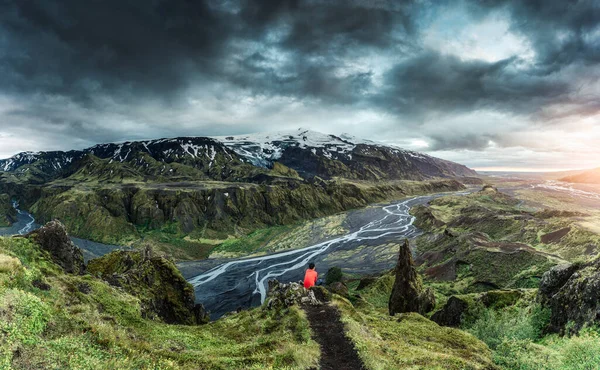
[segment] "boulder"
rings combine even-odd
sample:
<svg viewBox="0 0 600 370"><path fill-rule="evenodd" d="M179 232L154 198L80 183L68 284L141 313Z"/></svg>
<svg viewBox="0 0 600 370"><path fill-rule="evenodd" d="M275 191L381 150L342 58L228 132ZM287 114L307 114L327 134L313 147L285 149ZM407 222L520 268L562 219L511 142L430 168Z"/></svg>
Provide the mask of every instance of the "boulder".
<svg viewBox="0 0 600 370"><path fill-rule="evenodd" d="M209 322L209 316L201 304L196 304L194 288L184 278L171 260L163 256L156 255L148 248L136 251L114 251L100 258L91 260L88 265L88 270L91 274L99 276L110 284L121 288L140 299L141 303L142 315L150 320L158 318L167 323L190 325L201 324Z"/></svg>
<svg viewBox="0 0 600 370"><path fill-rule="evenodd" d="M462 299L452 296L442 308L431 316L431 320L435 322L440 325L444 326L459 327L462 322L463 314L467 311L468 307L468 303Z"/></svg>
<svg viewBox="0 0 600 370"><path fill-rule="evenodd" d="M395 270L395 280L389 302L389 312L391 316L397 313L412 312L423 314L432 310L435 305L435 298L430 288L424 289L422 283L421 279L418 275L415 268L408 240L405 240L400 247L398 261Z"/></svg>
<svg viewBox="0 0 600 370"><path fill-rule="evenodd" d="M600 258L590 262L581 264L568 264L556 266L544 274L541 280L538 295L543 306L550 308L551 314L549 330L554 332L565 333L568 326L570 332L576 333L585 326L591 327L600 324Z"/></svg>
<svg viewBox="0 0 600 370"><path fill-rule="evenodd" d="M64 272L75 274L83 274L85 271L85 265L82 251L72 242L67 233L64 225L57 219L46 224L42 227L24 236L29 238L43 249L49 253L53 261L63 268Z"/></svg>
<svg viewBox="0 0 600 370"><path fill-rule="evenodd" d="M265 307L270 310L278 310L287 308L291 306L304 304L309 305L321 305L324 303L321 300L317 299L317 295L322 295L323 292L318 289L305 289L302 284L293 282L285 284L275 280L270 280L268 283L268 294Z"/></svg>

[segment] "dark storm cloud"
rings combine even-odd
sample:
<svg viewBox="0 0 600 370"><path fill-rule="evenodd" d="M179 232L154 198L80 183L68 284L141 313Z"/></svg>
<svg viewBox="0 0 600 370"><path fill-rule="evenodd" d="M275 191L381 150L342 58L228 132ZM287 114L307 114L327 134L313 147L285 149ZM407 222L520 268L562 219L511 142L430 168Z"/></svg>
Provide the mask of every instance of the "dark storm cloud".
<svg viewBox="0 0 600 370"><path fill-rule="evenodd" d="M148 135L197 134L216 131L209 120L246 114L239 102L249 100L255 117L233 120L221 133L239 133L236 122L244 122L244 131L258 127L264 130L279 128L277 124L262 125L260 113L268 114L272 121L288 122L299 118L322 131L329 131L324 112L343 112L350 121L362 111L374 112L385 120L372 130L383 137L395 127L418 131L431 150L483 150L493 141L509 147L512 141L498 129L498 122L470 120L479 130L457 128L438 131L429 122L476 111L492 111L530 121L538 127L575 117L589 117L598 114L598 92L593 87L600 77L600 8L597 1L549 1L485 0L476 1L296 0L267 1L247 0L209 0L201 1L135 0L83 1L76 0L0 1L0 127L19 126L19 130L56 130L65 136L64 144L138 137ZM470 54L471 44L449 52L426 43L431 20L443 17L457 9L462 16L447 26L450 39L455 26L486 21L492 14L501 14L509 24L508 32L520 37L533 54L528 57L512 51L504 58L479 58ZM306 107L298 116L295 111L276 116L294 104ZM194 118L202 122L195 130L188 131ZM203 110L189 110L200 105Z"/></svg>
<svg viewBox="0 0 600 370"><path fill-rule="evenodd" d="M2 2L0 6L0 28L3 38L1 67L3 76L8 80L4 88L10 87L18 92L37 92L67 95L76 99L85 99L96 93L120 91L124 96L150 93L160 93L166 96L184 86L188 81L189 76L197 72L214 68L214 63L222 54L222 44L231 32L232 21L222 14L217 13L202 2L181 2L159 1L150 2L130 1L26 1Z"/></svg>
<svg viewBox="0 0 600 370"><path fill-rule="evenodd" d="M493 63L481 61L464 61L455 56L443 55L433 51L427 51L398 64L386 74L386 89L374 99L381 105L398 113L411 114L424 113L430 111L452 112L486 108L509 110L513 112L529 112L568 94L571 88L567 82L551 78L542 78L533 72L516 70L514 66L515 59L511 58Z"/></svg>

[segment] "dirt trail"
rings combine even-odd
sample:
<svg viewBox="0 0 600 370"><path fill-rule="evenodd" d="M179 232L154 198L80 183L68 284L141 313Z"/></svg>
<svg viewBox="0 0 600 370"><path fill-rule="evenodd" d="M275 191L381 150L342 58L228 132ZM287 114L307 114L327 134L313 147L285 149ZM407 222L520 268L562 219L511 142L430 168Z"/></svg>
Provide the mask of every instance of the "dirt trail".
<svg viewBox="0 0 600 370"><path fill-rule="evenodd" d="M311 327L314 333L314 340L320 344L321 351L320 370L362 370L366 369L358 356L353 344L345 335L343 324L340 320L340 312L334 307L326 304L322 306L307 306L303 307L306 312Z"/></svg>

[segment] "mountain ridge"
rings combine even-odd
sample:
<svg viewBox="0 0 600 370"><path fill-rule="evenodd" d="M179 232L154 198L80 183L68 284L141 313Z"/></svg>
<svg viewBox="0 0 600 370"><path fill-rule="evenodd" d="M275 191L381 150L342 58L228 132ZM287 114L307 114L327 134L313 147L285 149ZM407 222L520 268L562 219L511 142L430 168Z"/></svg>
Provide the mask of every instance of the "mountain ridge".
<svg viewBox="0 0 600 370"><path fill-rule="evenodd" d="M296 171L305 179L317 177L325 178L342 177L363 180L396 179L421 180L436 177L460 177L477 176L476 172L463 165L417 152L345 135L337 136L301 129L296 131L219 137L182 137L100 144L81 150L37 152L22 152L10 158L0 160L0 171L25 174L30 171L35 172L43 182L66 176L77 171L77 164L89 155L122 163L131 162L141 154L147 154L155 160L166 164L179 163L199 169L211 179L240 181L232 167L240 167L241 172L250 171L246 165L269 170L277 161Z"/></svg>

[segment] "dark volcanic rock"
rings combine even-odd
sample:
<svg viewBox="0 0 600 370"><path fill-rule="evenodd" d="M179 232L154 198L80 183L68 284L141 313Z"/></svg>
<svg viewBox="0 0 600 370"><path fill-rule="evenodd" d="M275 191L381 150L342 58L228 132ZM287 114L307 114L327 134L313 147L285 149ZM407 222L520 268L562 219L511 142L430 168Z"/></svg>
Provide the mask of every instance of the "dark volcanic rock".
<svg viewBox="0 0 600 370"><path fill-rule="evenodd" d="M47 283L46 282L39 279L36 279L32 281L32 285L37 288L44 291L49 291L51 288L51 286Z"/></svg>
<svg viewBox="0 0 600 370"><path fill-rule="evenodd" d="M468 303L463 300L456 297L452 296L447 302L442 309L436 312L432 315L431 320L443 326L448 326L457 327L461 325L463 313L468 309Z"/></svg>
<svg viewBox="0 0 600 370"><path fill-rule="evenodd" d="M52 260L62 267L66 273L81 274L85 272L85 266L82 252L70 239L63 224L56 220L47 223L42 227L26 235L51 255Z"/></svg>
<svg viewBox="0 0 600 370"><path fill-rule="evenodd" d="M550 330L557 332L564 333L568 322L575 333L585 326L594 326L600 324L600 259L595 260L584 264L560 265L553 268L543 275L538 293L542 304L551 309Z"/></svg>
<svg viewBox="0 0 600 370"><path fill-rule="evenodd" d="M417 312L421 314L431 311L435 305L435 298L432 291L429 288L423 289L422 282L415 269L411 251L408 240L401 245L399 252L399 256L395 271L395 280L389 302L389 311L390 315L407 312Z"/></svg>
<svg viewBox="0 0 600 370"><path fill-rule="evenodd" d="M193 325L205 323L210 320L202 305L195 305L195 295L193 287L185 280L172 261L162 256L155 256L149 248L138 251L115 251L100 258L91 260L88 265L89 272L102 278L112 285L122 288L130 294L136 296L141 299L142 314L146 317L152 319L158 317L167 323Z"/></svg>

